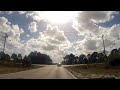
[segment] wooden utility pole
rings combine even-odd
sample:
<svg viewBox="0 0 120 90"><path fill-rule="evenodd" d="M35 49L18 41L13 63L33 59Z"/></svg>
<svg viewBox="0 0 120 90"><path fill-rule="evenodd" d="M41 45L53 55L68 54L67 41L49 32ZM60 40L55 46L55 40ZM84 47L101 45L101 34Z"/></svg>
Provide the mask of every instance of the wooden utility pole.
<svg viewBox="0 0 120 90"><path fill-rule="evenodd" d="M104 55L106 55L105 48L104 36L103 34L102 36L103 43L104 51L103 49Z"/></svg>
<svg viewBox="0 0 120 90"><path fill-rule="evenodd" d="M5 36L2 36L2 37L4 37L4 48L3 48L3 53L5 51L6 38L8 38L8 35L5 33ZM0 36L1 36L1 35Z"/></svg>

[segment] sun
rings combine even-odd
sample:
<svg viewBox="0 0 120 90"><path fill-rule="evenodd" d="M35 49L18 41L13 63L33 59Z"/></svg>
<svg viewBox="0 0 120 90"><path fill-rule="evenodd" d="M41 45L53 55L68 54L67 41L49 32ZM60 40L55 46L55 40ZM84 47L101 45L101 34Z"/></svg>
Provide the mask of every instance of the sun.
<svg viewBox="0 0 120 90"><path fill-rule="evenodd" d="M75 18L77 11L45 11L43 14L44 18L50 22L52 23L63 24L69 22Z"/></svg>

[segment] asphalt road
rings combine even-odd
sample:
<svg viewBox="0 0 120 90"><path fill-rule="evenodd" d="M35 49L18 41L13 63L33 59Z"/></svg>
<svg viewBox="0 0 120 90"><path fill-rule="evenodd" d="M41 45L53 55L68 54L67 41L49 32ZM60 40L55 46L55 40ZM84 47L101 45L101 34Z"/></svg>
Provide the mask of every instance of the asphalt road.
<svg viewBox="0 0 120 90"><path fill-rule="evenodd" d="M63 66L59 67L58 67L55 65L48 65L46 66L41 68L35 69L24 71L13 73L8 74L4 74L0 75L0 79L76 79L73 75L66 70Z"/></svg>

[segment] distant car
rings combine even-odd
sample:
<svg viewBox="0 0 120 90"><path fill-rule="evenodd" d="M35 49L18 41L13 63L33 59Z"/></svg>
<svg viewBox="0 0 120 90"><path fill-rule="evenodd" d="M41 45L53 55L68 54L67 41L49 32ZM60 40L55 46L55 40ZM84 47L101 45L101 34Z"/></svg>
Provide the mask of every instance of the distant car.
<svg viewBox="0 0 120 90"><path fill-rule="evenodd" d="M60 67L61 67L61 63L58 63L57 66Z"/></svg>

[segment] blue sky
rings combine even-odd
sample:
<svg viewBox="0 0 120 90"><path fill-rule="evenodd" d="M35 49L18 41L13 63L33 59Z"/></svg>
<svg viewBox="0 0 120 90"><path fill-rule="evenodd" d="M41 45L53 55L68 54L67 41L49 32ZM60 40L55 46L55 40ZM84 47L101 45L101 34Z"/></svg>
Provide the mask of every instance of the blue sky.
<svg viewBox="0 0 120 90"><path fill-rule="evenodd" d="M114 16L114 20L113 18L112 20L105 23L101 23L100 25L104 27L110 27L114 25L115 24L119 24L120 22L120 16L120 12L118 12L119 14L115 14Z"/></svg>
<svg viewBox="0 0 120 90"><path fill-rule="evenodd" d="M99 36L104 34L105 35L106 43L106 48L109 52L111 50L111 46L114 40L116 40L116 43L115 48L119 48L120 43L117 39L119 36L120 30L120 14L119 12L111 11L86 11L72 12L68 13L68 15L64 12L57 14L56 11L46 13L38 11L30 11L32 12L26 11L19 11L21 12L13 11L1 11L0 14L0 32L1 34L6 33L10 34L6 45L6 53L12 54L13 52L18 53L22 53L24 57L24 55L28 54L27 55L32 51L39 51L39 52L48 54L52 58L54 62L58 62L62 61L64 56L68 54L72 53L76 55L85 54L91 53L95 51L101 52L103 48L102 47L102 43L100 39L98 38ZM0 37L1 41L0 48L1 51L3 47L2 41L3 43L3 39L4 38ZM54 20L54 22L51 21ZM11 39L11 41L8 40ZM56 15L58 16L53 16ZM7 23L9 22L10 24Z"/></svg>

